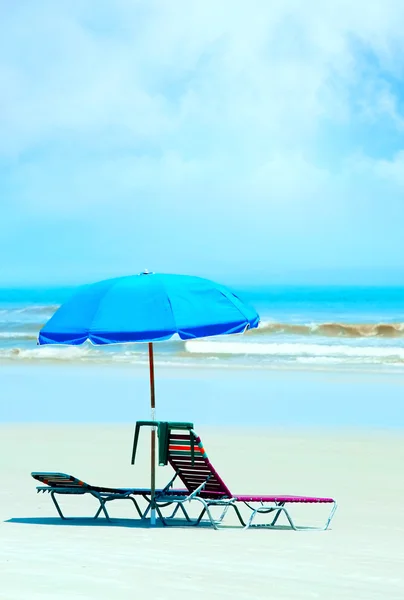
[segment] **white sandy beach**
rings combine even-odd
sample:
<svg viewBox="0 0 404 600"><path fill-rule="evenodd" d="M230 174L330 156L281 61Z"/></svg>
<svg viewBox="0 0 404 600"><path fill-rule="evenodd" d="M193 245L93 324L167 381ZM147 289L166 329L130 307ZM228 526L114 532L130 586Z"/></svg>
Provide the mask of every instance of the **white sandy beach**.
<svg viewBox="0 0 404 600"><path fill-rule="evenodd" d="M59 520L49 495L35 494L35 483L30 476L31 470L53 470L71 473L97 486L148 486L148 439L143 437L136 467L130 465L133 424L34 424L3 423L0 427L0 600L18 600L46 598L131 598L143 596L155 599L206 598L258 599L267 598L307 599L311 598L402 599L404 595L404 481L402 474L404 455L404 435L401 430L348 427L270 427L266 416L259 428L248 426L197 426L210 458L234 493L281 493L334 496L340 504L330 531L324 532L305 532L231 529L159 528L152 530L138 526L130 503L116 502L109 505L110 515L118 519L109 525L102 521L79 520L63 522ZM60 500L69 515L90 516L96 507L94 499L76 497ZM326 516L323 507L304 506L293 511L300 523L313 525ZM8 395L8 403L23 402L18 394L38 370L29 367L25 377L16 377L14 383L15 395ZM58 400L58 391L51 386L40 391L51 409ZM158 469L159 484L166 483L170 476L169 467ZM93 397L85 401L95 403L103 395L99 385ZM89 369L85 375L94 378L95 372Z"/></svg>
<svg viewBox="0 0 404 600"><path fill-rule="evenodd" d="M224 436L216 430L202 429L203 439L210 456L231 487L239 492L282 492L333 495L339 500L339 508L331 529L326 532L304 532L232 529L219 531L189 528L146 529L136 527L130 503L116 502L109 506L111 516L124 519L108 525L103 521L60 521L48 495L35 495L35 482L28 476L32 468L67 471L93 483L104 485L148 485L146 446L141 453L138 467L128 465L132 426L29 426L1 426L0 563L2 600L16 600L40 598L133 598L139 595L162 599L196 597L249 599L273 597L290 599L315 597L368 599L379 598L402 599L404 592L404 523L402 466L404 458L404 436L385 432L313 433L259 432L227 430ZM94 499L74 498L61 500L70 515L90 515L95 507ZM314 524L323 507L306 506L295 511L303 522ZM233 444L245 449L236 465L229 451ZM162 482L165 469L159 469L159 476Z"/></svg>

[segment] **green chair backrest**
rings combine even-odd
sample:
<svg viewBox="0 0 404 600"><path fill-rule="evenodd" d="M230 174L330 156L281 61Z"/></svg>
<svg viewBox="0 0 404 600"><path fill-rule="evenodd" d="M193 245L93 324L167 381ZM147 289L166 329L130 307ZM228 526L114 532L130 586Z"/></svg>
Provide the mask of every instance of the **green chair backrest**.
<svg viewBox="0 0 404 600"><path fill-rule="evenodd" d="M139 436L140 428L144 426L151 427L156 427L157 429L159 443L158 452L158 462L159 466L164 466L168 464L168 452L170 432L173 430L185 430L192 431L194 426L193 423L187 422L150 421L137 421L135 427L131 464L135 464L136 455ZM192 457L194 454L194 444L192 441ZM192 432L191 437L193 441L194 437Z"/></svg>

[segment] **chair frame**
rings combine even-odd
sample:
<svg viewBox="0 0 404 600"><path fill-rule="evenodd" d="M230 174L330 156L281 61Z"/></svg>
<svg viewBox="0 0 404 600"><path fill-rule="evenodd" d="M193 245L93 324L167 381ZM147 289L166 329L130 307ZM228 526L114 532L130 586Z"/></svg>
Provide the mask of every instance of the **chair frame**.
<svg viewBox="0 0 404 600"><path fill-rule="evenodd" d="M58 495L82 495L89 494L98 500L100 505L96 513L92 518L97 519L102 512L109 522L111 519L106 507L106 503L117 499L126 500L131 500L140 518L142 518L142 513L136 499L133 495L133 490L128 490L124 492L117 491L115 492L101 492L91 489L91 486L80 489L66 487L38 486L36 492L49 493L57 511L61 519L66 520L74 517L66 517L63 512L58 501L55 496Z"/></svg>
<svg viewBox="0 0 404 600"><path fill-rule="evenodd" d="M172 494L163 495L163 493L156 496L156 510L164 525L169 525L175 522L175 516L180 509L188 523L195 526L199 525L206 514L210 523L216 530L222 528L229 509L233 509L243 529L258 528L275 529L280 527L277 523L279 518L283 513L292 530L299 531L307 530L324 531L328 529L337 509L337 503L334 499L331 503L331 509L324 524L318 527L297 525L292 518L289 510L285 507L286 501L275 501L271 503L241 501L235 496L228 498L205 498L200 495L203 491L209 478L187 496L176 496L174 490ZM184 505L188 502L199 502L203 507L197 519L191 519ZM273 518L270 523L253 523L259 514L272 514ZM249 518L244 520L237 503L245 505L251 512ZM161 509L167 507L174 504L175 508L170 516L163 516ZM223 507L219 518L213 518L211 507ZM145 518L151 507L151 500L147 499L150 503L142 517ZM300 504L306 502L294 502ZM314 504L324 504L318 502Z"/></svg>
<svg viewBox="0 0 404 600"><path fill-rule="evenodd" d="M169 463L176 473L165 487L156 491L153 500L150 488L117 489L109 488L98 488L85 483L69 475L58 473L32 473L33 478L41 480L41 476L47 485L37 487L38 492L49 493L60 517L66 519L57 500L55 495L83 495L87 493L97 499L100 505L93 518L97 519L102 513L109 522L110 517L106 507L107 502L119 499L131 500L141 520L145 520L153 507L164 525L179 523L177 515L180 511L189 525L197 526L203 522L211 524L214 529L225 527L223 523L230 509L233 510L240 524L244 529L257 528L285 528L277 523L283 514L289 528L296 531L303 530L328 530L337 509L337 502L331 498L314 498L302 496L237 496L232 494L209 460L199 437L193 429L193 423L182 423L158 422L159 441L159 464L163 466ZM290 509L284 505L292 503L332 504L331 509L324 524L319 527L302 526L295 523L290 514ZM171 456L169 447L172 430L188 431L190 438L189 458L183 458L183 453L176 448ZM145 426L155 426L156 422L148 421L140 421L136 425L132 457L134 465L140 427ZM196 518L191 518L185 506L190 502L202 504L201 511ZM183 482L187 489L174 489L173 484L178 476ZM242 503L250 512L249 518L244 519L238 507ZM269 523L257 523L257 518L262 515L271 515ZM212 509L216 507L221 507L221 512L218 518L213 518ZM146 503L146 509L142 512L137 500L140 496ZM183 434L173 438L175 446L175 439L183 441L189 439ZM172 508L170 516L163 515L163 508ZM202 471L197 469L204 460ZM53 477L53 484L47 481ZM70 480L74 485L69 485Z"/></svg>

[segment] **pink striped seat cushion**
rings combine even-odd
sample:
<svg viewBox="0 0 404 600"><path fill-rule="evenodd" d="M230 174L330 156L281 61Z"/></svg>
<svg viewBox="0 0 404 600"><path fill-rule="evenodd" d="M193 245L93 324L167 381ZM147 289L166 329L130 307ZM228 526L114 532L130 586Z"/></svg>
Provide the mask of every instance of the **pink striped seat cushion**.
<svg viewBox="0 0 404 600"><path fill-rule="evenodd" d="M329 498L316 497L304 496L282 495L267 495L263 496L251 495L235 495L234 497L237 501L244 502L259 502L266 503L264 502L291 503L333 503L335 499Z"/></svg>

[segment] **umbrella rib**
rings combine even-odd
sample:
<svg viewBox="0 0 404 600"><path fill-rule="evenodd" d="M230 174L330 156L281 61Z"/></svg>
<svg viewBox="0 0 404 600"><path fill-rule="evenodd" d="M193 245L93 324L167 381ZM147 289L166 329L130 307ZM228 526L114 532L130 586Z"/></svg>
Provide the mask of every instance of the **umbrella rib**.
<svg viewBox="0 0 404 600"><path fill-rule="evenodd" d="M92 330L92 326L97 317L106 298L114 287L114 285L111 285L108 289L103 295L93 316L90 323L87 335L87 340L85 341L90 341L91 344L95 346L110 345L111 345L118 342L115 342L107 344L99 344L94 342L90 338L91 333L90 333Z"/></svg>
<svg viewBox="0 0 404 600"><path fill-rule="evenodd" d="M242 311L233 301L231 297L224 291L220 289L221 290L219 290L222 296L223 296L232 303L232 304L241 315L246 322L245 329L249 328L250 324L250 322L248 318ZM239 302L242 303L242 302L235 294L231 294L235 297L236 297Z"/></svg>
<svg viewBox="0 0 404 600"><path fill-rule="evenodd" d="M170 307L170 309L176 333L178 334L178 328L174 314L174 312L170 298L167 292L166 294L167 300Z"/></svg>

